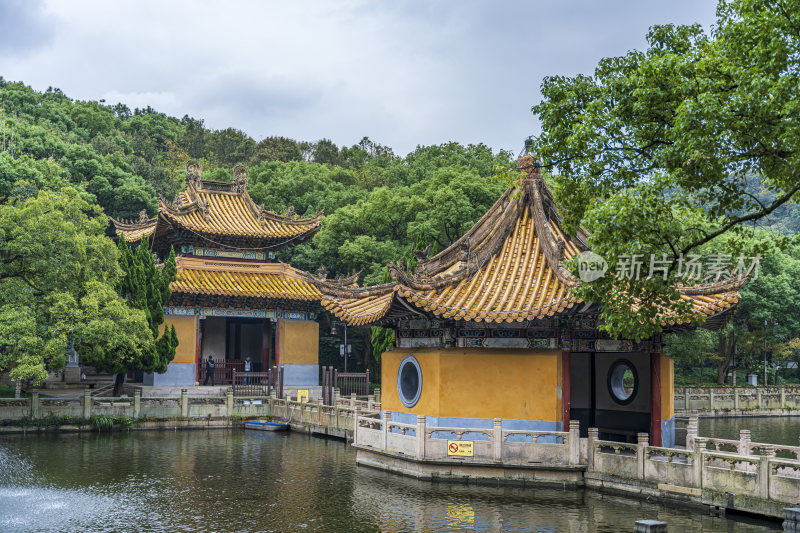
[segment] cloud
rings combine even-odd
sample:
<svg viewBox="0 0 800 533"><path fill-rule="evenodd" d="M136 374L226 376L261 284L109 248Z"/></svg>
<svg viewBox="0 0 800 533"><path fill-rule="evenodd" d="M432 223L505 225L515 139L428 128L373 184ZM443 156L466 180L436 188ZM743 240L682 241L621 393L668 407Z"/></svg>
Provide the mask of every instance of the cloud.
<svg viewBox="0 0 800 533"><path fill-rule="evenodd" d="M33 50L46 46L51 42L54 32L51 17L44 12L44 3L40 0L5 0L0 3L0 53L25 54Z"/></svg>
<svg viewBox="0 0 800 533"><path fill-rule="evenodd" d="M435 144L453 140L519 151L525 137L537 131L537 122L529 110L540 98L539 88L544 76L591 73L599 59L643 47L648 26L658 23L711 23L714 19L714 3L684 0L662 3L633 1L555 0L488 2L478 0L385 2L361 0L291 2L156 0L48 2L0 2L0 24L16 28L16 37L0 36L0 75L27 83L40 90L55 85L74 98L118 100L132 108L150 106L168 114L204 119L208 128L240 128L257 139L276 134L310 141L325 137L349 146L366 135L404 155L418 144Z"/></svg>

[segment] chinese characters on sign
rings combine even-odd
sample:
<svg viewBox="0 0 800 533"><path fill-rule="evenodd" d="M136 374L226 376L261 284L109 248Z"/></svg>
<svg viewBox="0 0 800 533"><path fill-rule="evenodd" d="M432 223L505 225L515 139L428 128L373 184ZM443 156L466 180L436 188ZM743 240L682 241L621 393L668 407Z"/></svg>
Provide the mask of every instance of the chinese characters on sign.
<svg viewBox="0 0 800 533"><path fill-rule="evenodd" d="M741 256L735 257L728 254L710 254L703 256L696 254L680 255L676 258L666 255L624 254L617 257L615 273L618 278L633 280L659 278L666 280L671 272L684 283L690 284L719 282L740 277L749 274L753 280L758 279L760 256ZM578 257L578 273L582 281L589 282L604 276L608 267L605 260L593 252L585 252Z"/></svg>
<svg viewBox="0 0 800 533"><path fill-rule="evenodd" d="M619 277L628 279L655 278L667 279L670 269L673 268L677 277L688 283L718 282L743 276L749 272L753 279L757 280L760 256L749 257L741 255L735 258L727 254L711 254L704 256L697 254L681 255L675 260L665 254L658 256L652 253L647 260L643 254L619 255L616 266L616 272Z"/></svg>

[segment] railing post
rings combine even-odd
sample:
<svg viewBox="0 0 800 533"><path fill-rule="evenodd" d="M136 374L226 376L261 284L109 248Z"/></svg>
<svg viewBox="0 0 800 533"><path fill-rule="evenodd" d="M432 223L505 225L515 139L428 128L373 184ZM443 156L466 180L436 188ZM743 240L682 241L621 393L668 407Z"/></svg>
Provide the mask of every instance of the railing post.
<svg viewBox="0 0 800 533"><path fill-rule="evenodd" d="M369 397L370 393L370 374L369 370L366 370L366 393Z"/></svg>
<svg viewBox="0 0 800 533"><path fill-rule="evenodd" d="M91 390L88 388L84 389L83 406L83 417L88 420L91 416L92 407L92 403Z"/></svg>
<svg viewBox="0 0 800 533"><path fill-rule="evenodd" d="M588 456L588 471L592 472L595 471L595 451L596 443L599 439L599 429L590 427L587 431L588 435L588 448L587 452Z"/></svg>
<svg viewBox="0 0 800 533"><path fill-rule="evenodd" d="M758 409L764 409L764 405L762 403L762 391L760 387L758 390L757 388L757 401Z"/></svg>
<svg viewBox="0 0 800 533"><path fill-rule="evenodd" d="M687 429L685 446L688 452L694 450L694 441L698 435L698 431L699 419L697 415L693 415L689 417L687 425Z"/></svg>
<svg viewBox="0 0 800 533"><path fill-rule="evenodd" d="M703 487L703 455L706 450L706 446L707 442L705 438L698 437L694 439L694 447L692 459L693 463L693 481L695 485L695 488L702 489Z"/></svg>
<svg viewBox="0 0 800 533"><path fill-rule="evenodd" d="M710 387L709 392L709 403L710 405L709 410L714 412L715 408L715 402L714 389Z"/></svg>
<svg viewBox="0 0 800 533"><path fill-rule="evenodd" d="M234 405L233 396L233 392L230 388L226 392L226 409L228 417L232 417L233 413Z"/></svg>
<svg viewBox="0 0 800 533"><path fill-rule="evenodd" d="M334 393L334 404L337 405L339 404L340 398L340 391L338 388L334 388L333 395Z"/></svg>
<svg viewBox="0 0 800 533"><path fill-rule="evenodd" d="M645 469L645 464L647 453L647 448L649 445L649 433L637 433L637 476L639 480L644 479Z"/></svg>
<svg viewBox="0 0 800 533"><path fill-rule="evenodd" d="M376 403L380 403L381 401L381 390L380 388L376 388L374 392L374 398Z"/></svg>
<svg viewBox="0 0 800 533"><path fill-rule="evenodd" d="M232 371L232 392L235 397L236 394L236 390L237 372L235 368Z"/></svg>
<svg viewBox="0 0 800 533"><path fill-rule="evenodd" d="M137 387L134 391L134 418L139 418L141 413L141 396L142 392L140 388Z"/></svg>
<svg viewBox="0 0 800 533"><path fill-rule="evenodd" d="M569 428L569 440L570 452L569 465L576 465L580 464L580 422L577 420L571 420Z"/></svg>
<svg viewBox="0 0 800 533"><path fill-rule="evenodd" d="M685 411L689 412L689 396L688 387L684 387L684 399Z"/></svg>
<svg viewBox="0 0 800 533"><path fill-rule="evenodd" d="M502 461L503 435L502 420L501 418L494 418L493 423L493 431L492 435L493 447L493 460L500 462Z"/></svg>
<svg viewBox="0 0 800 533"><path fill-rule="evenodd" d="M739 436L738 453L740 455L746 456L750 455L751 432L748 430L742 429Z"/></svg>
<svg viewBox="0 0 800 533"><path fill-rule="evenodd" d="M323 411L322 407L324 404L322 397L317 400L317 424L318 426L322 426L322 411Z"/></svg>
<svg viewBox="0 0 800 533"><path fill-rule="evenodd" d="M275 405L275 394L274 392L270 392L268 399L268 404L269 412L268 416L272 418L273 417L275 416L274 403Z"/></svg>
<svg viewBox="0 0 800 533"><path fill-rule="evenodd" d="M780 405L781 409L784 409L786 405L786 400L785 387L781 387L780 392Z"/></svg>
<svg viewBox="0 0 800 533"><path fill-rule="evenodd" d="M335 411L335 425L338 430L340 427L340 409L338 405L334 404L333 407Z"/></svg>
<svg viewBox="0 0 800 533"><path fill-rule="evenodd" d="M39 418L39 389L32 389L31 406L31 418L35 419Z"/></svg>
<svg viewBox="0 0 800 533"><path fill-rule="evenodd" d="M370 411L374 410L373 409L373 401L372 396L369 396L367 402L367 409Z"/></svg>
<svg viewBox="0 0 800 533"><path fill-rule="evenodd" d="M739 394L738 387L734 387L734 410L739 410Z"/></svg>
<svg viewBox="0 0 800 533"><path fill-rule="evenodd" d="M351 407L355 407L356 403L356 393L352 392L350 396L350 405Z"/></svg>
<svg viewBox="0 0 800 533"><path fill-rule="evenodd" d="M357 438L358 432L360 412L360 407L355 407L353 411L354 415L353 441L354 444L358 444Z"/></svg>
<svg viewBox="0 0 800 533"><path fill-rule="evenodd" d="M180 403L181 413L181 417L186 418L189 416L188 411L189 411L188 406L188 389L181 389Z"/></svg>
<svg viewBox="0 0 800 533"><path fill-rule="evenodd" d="M417 457L421 459L425 457L426 439L426 415L417 415L417 426L416 430L417 444Z"/></svg>
<svg viewBox="0 0 800 533"><path fill-rule="evenodd" d="M391 422L392 418L392 414L389 410L384 413L384 418L382 428L381 449L385 451L387 450L388 442L389 423Z"/></svg>
<svg viewBox="0 0 800 533"><path fill-rule="evenodd" d="M758 472L759 480L759 497L765 500L769 499L769 483L770 471L769 462L773 457L774 459L775 451L773 446L769 445L763 447L764 451L764 455L759 458Z"/></svg>

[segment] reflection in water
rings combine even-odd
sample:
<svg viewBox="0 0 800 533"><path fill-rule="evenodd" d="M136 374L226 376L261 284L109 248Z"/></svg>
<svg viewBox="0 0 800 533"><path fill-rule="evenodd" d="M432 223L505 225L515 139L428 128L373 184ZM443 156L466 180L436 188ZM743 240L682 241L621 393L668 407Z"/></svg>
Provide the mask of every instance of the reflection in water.
<svg viewBox="0 0 800 533"><path fill-rule="evenodd" d="M254 432L214 430L210 431L150 432L110 435L79 435L0 437L0 531L110 531L277 531L387 532L428 531L614 532L631 530L636 519L657 517L670 523L670 531L728 532L733 531L755 532L773 528L774 524L737 522L579 490L526 489L427 483L355 466L353 449L340 443L296 434L283 435Z"/></svg>
<svg viewBox="0 0 800 533"><path fill-rule="evenodd" d="M739 440L739 429L746 429L751 431L751 440L755 442L796 446L800 445L800 417L794 416L784 416L780 417L758 417L700 418L698 434L703 437L712 437Z"/></svg>

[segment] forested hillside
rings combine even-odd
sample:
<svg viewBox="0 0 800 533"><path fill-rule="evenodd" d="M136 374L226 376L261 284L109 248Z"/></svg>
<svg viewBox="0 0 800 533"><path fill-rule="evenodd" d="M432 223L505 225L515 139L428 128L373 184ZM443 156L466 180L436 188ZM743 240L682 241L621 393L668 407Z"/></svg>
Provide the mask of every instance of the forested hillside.
<svg viewBox="0 0 800 533"><path fill-rule="evenodd" d="M238 129L209 130L200 119L171 117L150 108L130 110L124 103L74 101L57 88L38 93L23 84L0 79L0 201L31 196L39 189L57 190L68 184L84 191L113 218L136 218L141 209L155 215L158 196L171 200L184 185L184 163L191 157L202 161L205 179L229 180L232 167L239 162L249 166L249 191L254 200L271 210L282 213L291 205L299 216L325 210L324 226L312 242L284 252L282 259L310 271L324 264L332 276L364 268L363 282L374 283L383 278L387 261L410 256L412 249L432 243L434 253L457 239L496 199L503 189L489 179L496 165L511 166L511 153L494 153L485 145L463 146L456 143L418 148L403 158L366 137L351 147L339 147L327 139L312 142L273 136L257 141Z"/></svg>
<svg viewBox="0 0 800 533"><path fill-rule="evenodd" d="M331 277L362 270L361 283L372 284L387 280L387 262L401 258L413 264L412 250L432 244L434 254L461 236L495 202L505 186L491 180L495 167L513 167L512 154L503 151L496 153L483 144L465 146L455 143L418 148L403 158L366 137L353 146L338 147L328 139L310 141L271 136L257 141L238 129L211 130L205 127L202 119L170 117L151 108L130 110L124 103L74 101L57 88L38 92L23 84L0 79L0 204L29 210L38 203L22 205L21 200L34 200L40 190L58 192L64 187L75 187L89 205L100 205L106 214L118 218L137 218L141 209L154 216L159 196L171 200L184 186L184 165L189 158L201 160L205 179L230 181L232 166L241 162L249 168L249 191L254 201L282 214L291 206L299 216L325 211L322 228L312 241L278 253L281 260L314 273L323 264ZM330 316L322 313L320 363L342 365L338 355L339 336L329 335ZM349 337L359 366L373 365L369 330L351 330ZM29 325L21 318L24 314L0 318L1 339L18 339ZM48 304L43 296L35 299L44 315L37 317L36 343L51 338L46 329ZM29 375L43 371L39 362L33 362ZM57 369L62 362L46 365ZM112 236L110 224L105 233Z"/></svg>

